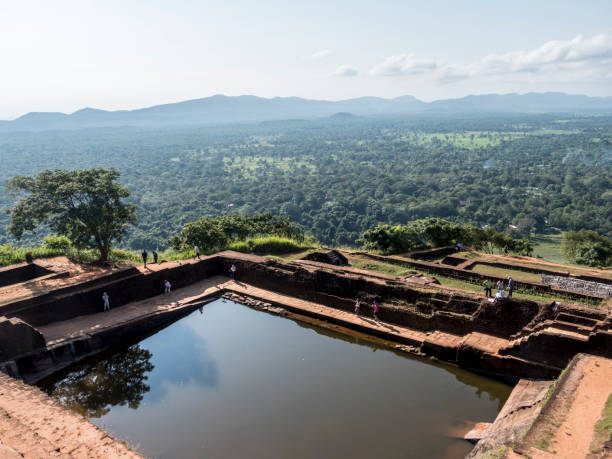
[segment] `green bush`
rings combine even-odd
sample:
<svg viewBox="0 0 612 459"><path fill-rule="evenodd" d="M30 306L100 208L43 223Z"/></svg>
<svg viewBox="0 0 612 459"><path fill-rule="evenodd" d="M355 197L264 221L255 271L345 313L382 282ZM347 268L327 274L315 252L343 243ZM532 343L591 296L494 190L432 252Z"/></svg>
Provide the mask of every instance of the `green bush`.
<svg viewBox="0 0 612 459"><path fill-rule="evenodd" d="M249 217L240 215L221 216L201 219L186 224L180 233L170 238L170 246L176 250L191 250L196 244L202 252L215 251L223 248L234 242L262 236L275 236L293 239L300 241L304 239L302 229L285 217L274 216L269 213Z"/></svg>
<svg viewBox="0 0 612 459"><path fill-rule="evenodd" d="M574 263L592 266L608 266L612 265L612 239L589 230L582 230L580 231L569 231L563 234L562 250L567 260Z"/></svg>
<svg viewBox="0 0 612 459"><path fill-rule="evenodd" d="M495 248L501 251L503 247L507 246L510 252L528 256L533 250L533 243L524 239L516 239L497 231L491 227L483 228L451 222L438 218L427 218L408 222L406 225L399 225L379 224L375 227L364 232L359 241L365 250L387 254L407 252L417 249L422 249L454 244L460 242L477 250L483 250L491 254Z"/></svg>
<svg viewBox="0 0 612 459"><path fill-rule="evenodd" d="M262 237L250 238L243 241L239 241L232 243L228 246L228 249L244 253L267 254L283 254L307 249L309 244L297 241L292 239L274 236L270 236L266 237Z"/></svg>
<svg viewBox="0 0 612 459"><path fill-rule="evenodd" d="M43 239L44 243L44 247L53 250L60 250L67 251L69 247L71 247L72 243L70 239L65 236L61 235L48 235Z"/></svg>

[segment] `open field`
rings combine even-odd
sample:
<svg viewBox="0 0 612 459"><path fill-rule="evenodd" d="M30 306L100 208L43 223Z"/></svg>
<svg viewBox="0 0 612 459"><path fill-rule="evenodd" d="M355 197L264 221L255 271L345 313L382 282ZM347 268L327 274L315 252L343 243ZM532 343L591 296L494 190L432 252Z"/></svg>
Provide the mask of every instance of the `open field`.
<svg viewBox="0 0 612 459"><path fill-rule="evenodd" d="M559 263L564 263L565 261L564 257L561 251L562 234L552 234L548 235L537 235L532 239L535 243L534 252L534 256L543 258L543 259Z"/></svg>

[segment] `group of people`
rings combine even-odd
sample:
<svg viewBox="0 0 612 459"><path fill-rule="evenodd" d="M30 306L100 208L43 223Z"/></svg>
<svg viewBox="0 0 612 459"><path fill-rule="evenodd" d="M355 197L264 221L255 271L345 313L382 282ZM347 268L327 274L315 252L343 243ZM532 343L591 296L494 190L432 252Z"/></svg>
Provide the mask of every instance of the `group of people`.
<svg viewBox="0 0 612 459"><path fill-rule="evenodd" d="M484 289L486 297L489 298L493 297L493 298L497 299L506 297L506 292L504 288L504 281L500 279L496 282L497 292L494 297L492 294L493 283L490 279L486 279L483 284ZM513 291L515 287L515 282L512 277L508 277L507 284L506 283L507 291L507 298L512 298Z"/></svg>
<svg viewBox="0 0 612 459"><path fill-rule="evenodd" d="M380 306L378 300L375 300L372 305L373 311L373 316L374 320L378 321L379 320L378 315L380 310ZM357 297L354 308L355 312L356 315L360 315L361 303L359 299Z"/></svg>
<svg viewBox="0 0 612 459"><path fill-rule="evenodd" d="M148 253L146 249L143 249L143 250L141 254L144 264L145 269L147 265ZM153 249L152 254L154 263L157 264L158 262L158 253L154 250Z"/></svg>

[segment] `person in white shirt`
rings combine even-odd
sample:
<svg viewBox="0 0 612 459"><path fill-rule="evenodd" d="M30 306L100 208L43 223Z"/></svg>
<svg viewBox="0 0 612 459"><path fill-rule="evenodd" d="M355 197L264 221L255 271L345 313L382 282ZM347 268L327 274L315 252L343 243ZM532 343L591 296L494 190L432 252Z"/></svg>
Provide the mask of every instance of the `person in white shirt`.
<svg viewBox="0 0 612 459"><path fill-rule="evenodd" d="M237 268L236 267L233 263L230 269L230 275L231 279L235 280Z"/></svg>
<svg viewBox="0 0 612 459"><path fill-rule="evenodd" d="M195 253L194 258L196 258L196 256L199 260L200 258L199 253L199 249L197 245L194 246L194 251Z"/></svg>
<svg viewBox="0 0 612 459"><path fill-rule="evenodd" d="M170 293L171 291L171 283L167 280L164 281L165 293Z"/></svg>

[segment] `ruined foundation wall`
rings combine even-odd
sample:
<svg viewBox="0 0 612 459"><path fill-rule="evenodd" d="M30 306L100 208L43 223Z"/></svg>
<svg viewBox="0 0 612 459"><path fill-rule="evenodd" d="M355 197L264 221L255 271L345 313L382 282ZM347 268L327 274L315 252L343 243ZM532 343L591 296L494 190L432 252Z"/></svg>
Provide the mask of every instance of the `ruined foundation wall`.
<svg viewBox="0 0 612 459"><path fill-rule="evenodd" d="M495 282L500 279L499 276L495 276L478 273L467 269L458 268L453 266L447 266L432 262L411 260L397 256L385 256L362 252L358 252L359 254L367 257L376 260L422 271L437 275L465 280L480 283L489 280ZM542 294L558 296L572 300L602 299L604 297L599 297L595 295L585 295L581 293L558 288L539 282L515 281L517 290L523 288ZM509 265L508 265L509 269L515 269Z"/></svg>
<svg viewBox="0 0 612 459"><path fill-rule="evenodd" d="M519 331L532 320L544 307L533 301L508 299L495 303L486 302L456 293L428 292L417 290L407 286L378 282L360 277L351 277L336 273L319 270L312 271L299 267L264 259L245 260L222 255L223 270L228 270L232 263L237 265L239 279L250 284L300 298L323 303L343 310L352 311L355 299L359 297L362 301L364 314L372 314L371 303L375 298L384 303L379 316L384 321L422 330L439 330L457 334L465 334L475 330L493 335L506 338ZM393 306L395 301L403 305Z"/></svg>
<svg viewBox="0 0 612 459"><path fill-rule="evenodd" d="M601 282L597 282L555 275L542 274L541 277L544 284L552 286L559 289L575 291L587 296L598 297L612 298L612 285L606 284Z"/></svg>
<svg viewBox="0 0 612 459"><path fill-rule="evenodd" d="M28 281L46 275L53 274L53 271L47 269L34 263L24 263L18 266L13 266L2 268L0 268L0 287Z"/></svg>
<svg viewBox="0 0 612 459"><path fill-rule="evenodd" d="M223 252L204 259L183 264L169 263L166 269L119 278L107 283L99 283L81 290L72 290L67 295L50 295L45 301L15 312L23 320L35 326L87 314L102 312L102 292L109 292L113 309L138 300L146 300L163 292L163 280L169 280L176 289L216 275L227 275L232 264L237 265L237 281L289 296L352 312L356 296L362 298L362 315L372 314L372 302L375 298L381 302L380 319L387 323L401 325L413 330L446 332L463 338L476 331L488 336L493 344L496 338L506 340L503 350L482 348L468 343L457 348L457 341L450 345L426 341L423 351L444 360L454 361L467 368L504 376L550 377L577 351L609 353L612 343L612 331L607 330L609 323L604 327L606 314L600 311L581 312L572 319L601 324L587 337L568 338L557 334L541 334L536 329L553 316L567 314L558 310L554 312L551 304L519 299L504 299L493 303L480 298L452 291L413 287L404 283L344 273L326 269L307 269L300 265L282 263L262 257L231 252ZM48 349L44 346L30 355L20 355L15 374L39 373L46 368L53 369L60 362L82 357L138 333L175 319L169 316L144 318L125 328L101 332L77 342L73 340L62 348Z"/></svg>
<svg viewBox="0 0 612 459"><path fill-rule="evenodd" d="M166 269L143 274L136 270L136 274L131 273L118 279L104 278L105 282L94 282L92 286L86 285L74 286L67 292L54 292L39 301L34 300L23 305L19 308L11 308L7 311L2 311L9 317L18 317L36 327L57 321L67 320L77 316L100 312L103 308L102 295L105 291L109 294L111 307L115 308L131 302L151 297L164 292L164 280L169 280L175 289L212 276L219 272L218 260L215 256L196 263L179 265L174 263L169 263Z"/></svg>

